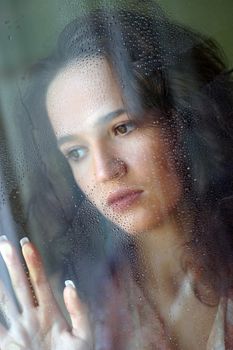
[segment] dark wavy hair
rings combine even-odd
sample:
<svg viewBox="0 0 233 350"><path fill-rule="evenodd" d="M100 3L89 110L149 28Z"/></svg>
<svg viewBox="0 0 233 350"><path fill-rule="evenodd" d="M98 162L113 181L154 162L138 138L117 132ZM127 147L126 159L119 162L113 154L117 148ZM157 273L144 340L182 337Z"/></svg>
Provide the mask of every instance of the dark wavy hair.
<svg viewBox="0 0 233 350"><path fill-rule="evenodd" d="M107 59L119 81L124 101L130 116L140 121L148 111L155 116L154 122L169 129L175 142L173 152L177 166L177 171L183 180L184 196L189 206L193 222L192 228L187 231L180 212L180 223L184 230L185 237L184 256L182 260L183 268L192 272L195 277L194 290L199 298L211 305L211 300L205 298L205 290L214 290L218 296L224 294L231 287L233 279L232 265L233 261L233 221L232 217L233 199L233 164L232 160L233 148L233 96L231 71L227 70L222 52L214 41L175 23L168 19L159 8L154 7L152 15L135 11L98 9L69 23L59 37L55 50L49 57L39 62L33 69L33 75L39 77L40 83L35 84L37 91L37 106L44 103L48 85L59 70L72 62L100 56ZM45 106L43 112L38 108L40 114L36 116L35 108L29 114L34 114L33 123L40 123L46 113ZM161 113L158 120L158 109Z"/></svg>

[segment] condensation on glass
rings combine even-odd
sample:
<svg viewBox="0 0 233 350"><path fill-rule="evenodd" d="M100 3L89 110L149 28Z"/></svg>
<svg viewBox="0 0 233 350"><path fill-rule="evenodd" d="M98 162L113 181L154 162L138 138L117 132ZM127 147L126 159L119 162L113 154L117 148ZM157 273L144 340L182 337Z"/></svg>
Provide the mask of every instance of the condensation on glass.
<svg viewBox="0 0 233 350"><path fill-rule="evenodd" d="M219 15L219 22L214 21L205 7L192 2L189 9L180 1L163 3L127 1L117 5L107 1L97 2L37 4L2 2L1 22L0 93L1 104L0 153L0 321L0 349L99 350L150 350L208 350L233 348L233 243L232 234L233 180L232 176L233 122L232 68L214 37L221 41L229 57L230 27L229 4L213 5L212 12ZM206 20L202 21L194 14L206 10ZM227 31L221 40L219 28L222 22Z"/></svg>

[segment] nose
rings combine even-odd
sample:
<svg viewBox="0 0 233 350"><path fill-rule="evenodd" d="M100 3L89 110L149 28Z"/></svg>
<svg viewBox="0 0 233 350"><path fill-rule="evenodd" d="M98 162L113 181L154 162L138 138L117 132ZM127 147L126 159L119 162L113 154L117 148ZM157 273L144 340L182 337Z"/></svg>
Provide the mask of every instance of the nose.
<svg viewBox="0 0 233 350"><path fill-rule="evenodd" d="M94 172L97 184L98 183L105 182L110 180L110 181L115 179L117 180L123 177L127 172L127 166L125 162L121 159L115 155L110 153L106 154L106 151L101 154L95 155L94 162Z"/></svg>

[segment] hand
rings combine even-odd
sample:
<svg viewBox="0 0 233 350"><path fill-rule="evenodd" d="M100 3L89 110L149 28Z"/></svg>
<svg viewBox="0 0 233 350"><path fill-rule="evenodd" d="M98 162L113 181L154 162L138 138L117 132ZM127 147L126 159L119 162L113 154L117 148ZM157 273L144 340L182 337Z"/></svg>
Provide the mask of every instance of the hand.
<svg viewBox="0 0 233 350"><path fill-rule="evenodd" d="M31 278L27 278L15 249L5 236L0 236L0 251L4 260L9 273L14 291L20 306L21 312L7 292L3 284L0 285L0 302L6 310L4 310L9 324L9 330L0 324L0 350L62 350L66 349L73 350L88 350L93 349L90 325L88 321L88 314L86 306L79 299L74 286L71 282L65 287L63 295L65 304L70 317L72 326L70 327L61 312L56 302L45 274L40 255L34 245L26 239L21 240L22 244L22 252Z"/></svg>

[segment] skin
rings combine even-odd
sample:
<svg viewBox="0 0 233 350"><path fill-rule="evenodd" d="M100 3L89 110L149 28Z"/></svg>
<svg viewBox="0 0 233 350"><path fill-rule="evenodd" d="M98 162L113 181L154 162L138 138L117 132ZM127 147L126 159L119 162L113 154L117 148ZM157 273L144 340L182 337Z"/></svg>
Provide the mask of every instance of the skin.
<svg viewBox="0 0 233 350"><path fill-rule="evenodd" d="M2 284L0 290L0 302L5 306L9 330L1 325L0 328L0 346L1 350L38 350L45 349L62 350L67 348L74 350L87 350L92 349L92 339L88 319L88 313L86 308L79 299L75 290L72 286L67 286L64 290L64 299L65 305L71 320L71 327L67 322L57 304L52 292L43 267L41 258L35 246L30 242L23 243L22 252L30 277L30 284L19 259L15 247L8 241L3 238L0 242L0 251L8 270L14 291L20 306L20 312Z"/></svg>
<svg viewBox="0 0 233 350"><path fill-rule="evenodd" d="M138 247L139 257L143 255L144 261L141 266L143 272L147 271L144 288L148 298L153 302L171 335L172 341L178 344L174 349L195 350L199 339L198 349L205 349L208 338L216 312L216 308L210 308L199 302L192 292L183 293L187 278L180 266L183 240L184 236L177 219L183 196L182 184L174 165L173 143L170 133L152 123L149 113L142 124L132 123L123 103L121 90L106 60L90 58L89 61L70 64L59 72L49 86L46 104L50 120L58 141L58 147L68 160L77 184L87 196L106 217L135 237ZM12 311L12 326L9 332L5 328L0 329L1 334L0 346L3 350L10 349L9 343L24 345L23 349L33 350L46 345L48 349L58 350L66 348L74 350L91 349L91 335L87 311L72 287L66 287L64 291L64 301L71 319L72 328L68 326L57 305L52 294L42 266L41 258L32 243L26 243L22 250L30 275L30 279L39 305L34 305L30 287L13 246L8 242L0 242L0 250L9 271L14 288L23 311L17 316L18 324L14 322L15 316L14 303L8 302ZM141 195L121 211L108 205L108 196L121 188L141 190ZM37 336L37 342L33 342L32 334Z"/></svg>

